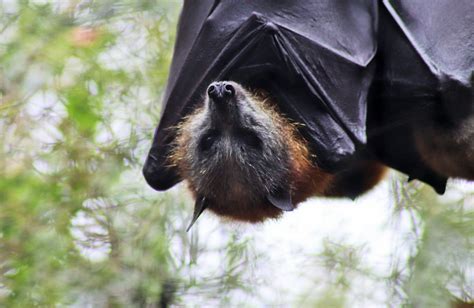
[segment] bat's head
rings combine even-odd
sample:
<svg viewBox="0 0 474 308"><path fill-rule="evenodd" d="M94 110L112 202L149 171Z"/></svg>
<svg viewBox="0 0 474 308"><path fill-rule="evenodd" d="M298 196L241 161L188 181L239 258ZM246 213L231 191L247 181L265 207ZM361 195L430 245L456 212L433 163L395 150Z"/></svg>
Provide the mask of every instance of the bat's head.
<svg viewBox="0 0 474 308"><path fill-rule="evenodd" d="M182 177L187 181L196 198L196 216L206 207L218 214L240 220L256 222L269 217L276 217L284 210L292 210L292 204L290 194L290 162L289 135L280 116L260 98L252 95L235 82L213 82L208 88L203 106L185 119L179 128L173 159L180 171Z"/></svg>

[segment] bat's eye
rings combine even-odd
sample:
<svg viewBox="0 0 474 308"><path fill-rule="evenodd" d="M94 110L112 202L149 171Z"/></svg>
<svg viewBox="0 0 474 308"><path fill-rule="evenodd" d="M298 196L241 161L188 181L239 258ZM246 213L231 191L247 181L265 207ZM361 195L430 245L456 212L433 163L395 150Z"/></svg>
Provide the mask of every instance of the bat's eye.
<svg viewBox="0 0 474 308"><path fill-rule="evenodd" d="M201 151L206 151L210 149L217 139L218 136L216 132L211 132L207 134L200 140L199 147Z"/></svg>
<svg viewBox="0 0 474 308"><path fill-rule="evenodd" d="M238 138L244 143L248 146L259 149L262 147L262 142L260 138L255 133L251 131L246 130L238 133Z"/></svg>

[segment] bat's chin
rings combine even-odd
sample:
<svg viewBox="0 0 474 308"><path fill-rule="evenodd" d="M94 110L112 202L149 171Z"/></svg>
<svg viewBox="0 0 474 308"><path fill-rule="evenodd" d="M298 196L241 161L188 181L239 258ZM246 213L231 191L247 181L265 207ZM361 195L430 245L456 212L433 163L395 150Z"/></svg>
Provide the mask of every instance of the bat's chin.
<svg viewBox="0 0 474 308"><path fill-rule="evenodd" d="M226 204L235 204L244 203L248 204L257 202L264 197L265 186L255 182L252 183L251 179L243 177L240 173L229 171L233 169L227 169L229 173L233 176L229 178L229 174L222 174L222 172L226 170L224 166L223 169L218 171L214 175L210 174L209 178L201 178L196 190L202 195L206 196L210 199L216 200L220 200L219 203Z"/></svg>
<svg viewBox="0 0 474 308"><path fill-rule="evenodd" d="M245 222L255 223L264 221L268 219L277 218L284 212L281 209L277 208L268 202L265 192L265 187L256 183L249 185L249 181L241 178L227 178L222 176L213 178L207 182L201 182L202 187L197 187L191 184L191 189L195 191L194 195L204 197L207 201L206 208L218 215L230 219Z"/></svg>
<svg viewBox="0 0 474 308"><path fill-rule="evenodd" d="M283 211L268 203L265 198L261 198L258 200L250 200L244 197L239 201L235 200L231 202L226 202L222 200L218 202L210 202L209 209L216 214L223 217L243 222L256 223L263 222L268 219L275 219L282 215Z"/></svg>

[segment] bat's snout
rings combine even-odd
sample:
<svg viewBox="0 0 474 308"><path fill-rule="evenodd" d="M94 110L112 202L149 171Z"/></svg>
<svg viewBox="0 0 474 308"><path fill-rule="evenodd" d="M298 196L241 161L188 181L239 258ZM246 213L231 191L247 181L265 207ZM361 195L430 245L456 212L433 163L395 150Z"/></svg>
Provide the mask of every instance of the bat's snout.
<svg viewBox="0 0 474 308"><path fill-rule="evenodd" d="M226 101L227 100L234 97L235 95L235 87L231 84L228 82L214 82L208 87L207 92L209 98L216 102Z"/></svg>

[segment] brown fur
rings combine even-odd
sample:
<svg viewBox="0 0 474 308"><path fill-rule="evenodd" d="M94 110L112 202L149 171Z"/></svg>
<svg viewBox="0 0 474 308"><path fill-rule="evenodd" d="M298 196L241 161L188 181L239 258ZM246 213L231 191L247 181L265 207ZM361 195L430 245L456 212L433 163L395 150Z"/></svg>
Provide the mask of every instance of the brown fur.
<svg viewBox="0 0 474 308"><path fill-rule="evenodd" d="M364 160L355 163L347 169L335 175L335 178L330 189L326 191L325 196L334 197L347 197L354 198L369 190L379 183L385 176L388 170L388 168L384 165L375 161Z"/></svg>
<svg viewBox="0 0 474 308"><path fill-rule="evenodd" d="M462 121L460 120L455 127L448 127L440 125L432 121L426 121L416 126L414 136L417 149L424 162L439 174L449 177L461 178L469 180L474 180L474 115Z"/></svg>

